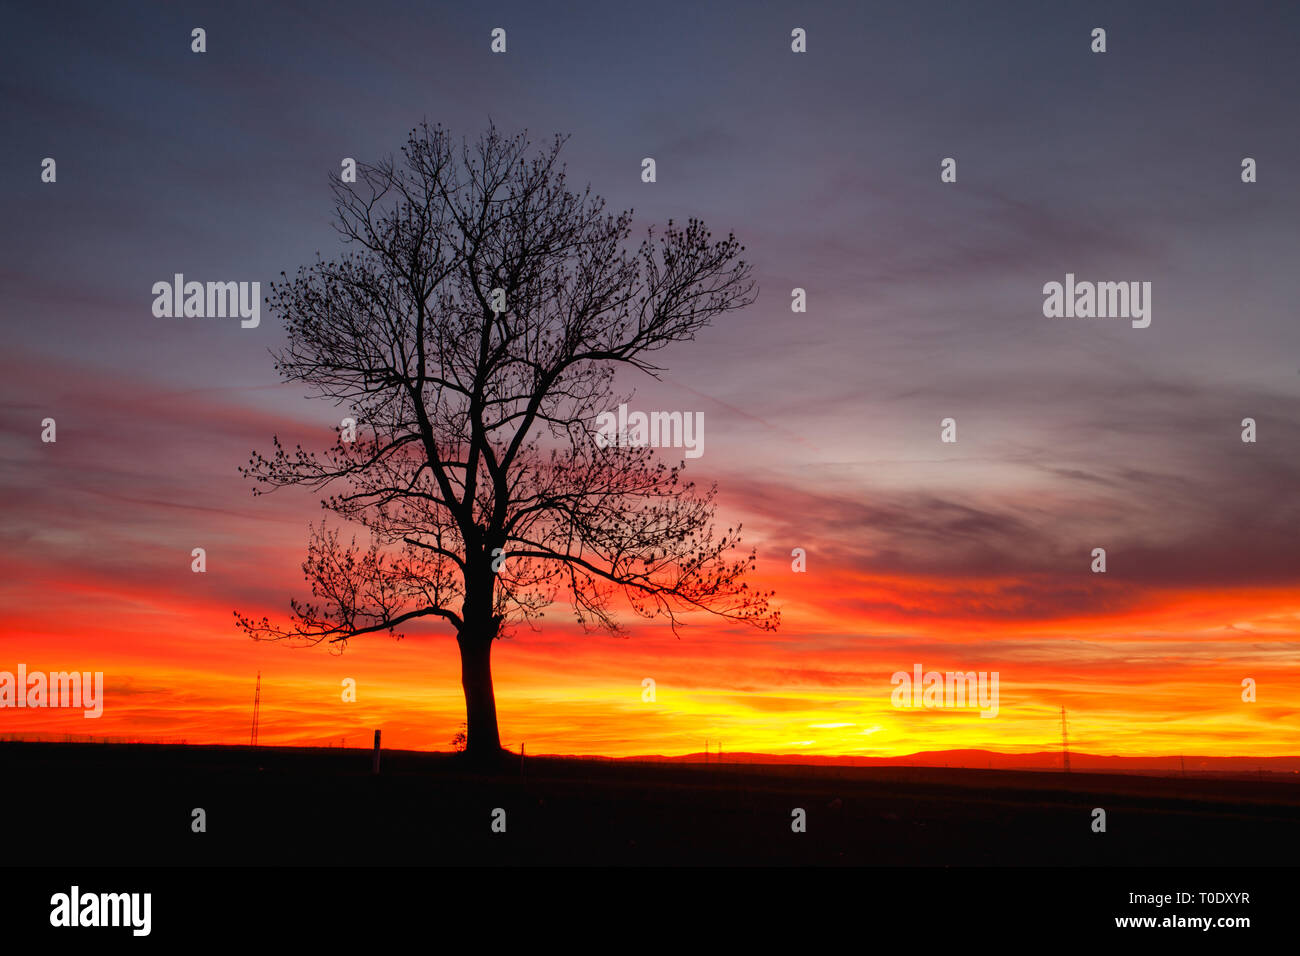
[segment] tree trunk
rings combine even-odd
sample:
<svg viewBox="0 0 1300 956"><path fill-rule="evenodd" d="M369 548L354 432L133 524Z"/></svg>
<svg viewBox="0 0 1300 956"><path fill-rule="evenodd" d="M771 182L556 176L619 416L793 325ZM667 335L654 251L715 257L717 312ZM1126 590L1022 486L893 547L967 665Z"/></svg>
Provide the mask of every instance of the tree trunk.
<svg viewBox="0 0 1300 956"><path fill-rule="evenodd" d="M481 628L466 628L458 637L462 667L462 684L466 701L467 727L466 753L473 763L490 763L496 761L502 753L500 744L490 660L494 629L489 626Z"/></svg>

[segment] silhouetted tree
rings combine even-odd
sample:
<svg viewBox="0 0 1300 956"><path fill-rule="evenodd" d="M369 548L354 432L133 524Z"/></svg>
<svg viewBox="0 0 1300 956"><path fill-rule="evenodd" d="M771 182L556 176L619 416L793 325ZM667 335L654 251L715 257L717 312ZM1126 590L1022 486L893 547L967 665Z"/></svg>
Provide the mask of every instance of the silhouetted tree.
<svg viewBox="0 0 1300 956"><path fill-rule="evenodd" d="M644 617L665 616L675 632L684 612L703 610L772 630L779 614L742 580L755 555L736 552L740 528L714 533L714 488L700 491L646 447L596 441L595 418L613 405L612 378L619 365L657 373L650 356L671 343L689 340L714 317L751 303L755 288L735 236L715 241L699 220L649 233L636 249L629 248L631 213L607 214L599 196L568 190L558 156L565 138L534 154L524 135L505 137L492 126L473 144L454 145L447 130L423 124L412 131L399 159L357 166L356 183L333 182L340 233L351 251L334 261L321 260L272 285L268 304L284 320L289 344L275 356L280 375L349 410L360 430L322 454L282 446L277 435L269 457L255 452L243 474L266 486L332 487L323 507L368 529L370 542L361 547L324 525L313 527L303 568L313 599L291 602L292 618L282 626L236 614L239 625L255 638L341 642L429 616L451 622L459 644L470 756L494 757L501 752L490 664L491 645L507 623L541 618L544 608L564 597L583 626L618 630L610 599L621 592Z"/></svg>

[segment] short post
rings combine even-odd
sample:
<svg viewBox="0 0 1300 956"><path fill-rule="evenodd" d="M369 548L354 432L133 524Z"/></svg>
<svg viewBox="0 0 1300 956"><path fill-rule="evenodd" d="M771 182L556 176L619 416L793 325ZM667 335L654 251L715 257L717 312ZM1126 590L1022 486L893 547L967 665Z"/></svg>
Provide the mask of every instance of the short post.
<svg viewBox="0 0 1300 956"><path fill-rule="evenodd" d="M526 744L521 743L520 768L520 772L521 784L524 780L524 767L526 755Z"/></svg>
<svg viewBox="0 0 1300 956"><path fill-rule="evenodd" d="M381 731L377 728L374 733L374 747L373 754L372 773L376 775L380 773L381 743Z"/></svg>

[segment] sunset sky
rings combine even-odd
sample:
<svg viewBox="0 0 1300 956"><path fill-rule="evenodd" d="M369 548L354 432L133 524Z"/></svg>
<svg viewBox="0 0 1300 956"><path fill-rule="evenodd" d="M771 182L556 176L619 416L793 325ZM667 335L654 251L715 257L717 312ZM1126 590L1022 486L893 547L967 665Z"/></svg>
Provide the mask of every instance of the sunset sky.
<svg viewBox="0 0 1300 956"><path fill-rule="evenodd" d="M345 155L369 162L395 152L422 118L473 138L492 120L542 143L562 131L569 177L635 214L634 231L695 215L744 242L760 288L757 303L659 355L665 376L619 378L637 408L704 412L705 451L686 475L719 485L720 525L741 521L759 556L756 586L775 588L783 624L776 634L701 620L678 637L627 612L627 637L583 633L563 607L498 644L492 655L503 746L532 753L677 754L703 750L872 755L973 747L1016 753L1057 747L1063 705L1077 750L1119 754L1292 755L1300 732L1300 324L1294 294L1300 239L1297 183L1300 13L1283 4L1088 4L847 3L811 14L782 3L495 5L306 2L17 8L6 11L0 300L0 669L104 671L105 714L0 708L0 735L247 743L256 673L262 671L261 743L364 746L376 727L389 747L446 749L465 716L453 632L434 623L353 641L344 654L255 643L235 628L232 611L281 617L304 590L300 566L320 495L287 490L257 499L235 469L272 438L324 449L342 412L278 380L269 351L284 342L279 316L243 330L237 319L155 319L151 285L173 277L268 282L338 248L328 183ZM1152 322L1044 318L1042 286L1070 273L1082 280L1152 282ZM923 669L1000 672L1000 712L894 709L890 676ZM508 53L489 53L491 29L507 29ZM790 53L791 28L807 29L808 53ZM791 288L807 289L808 313L791 314ZM958 182L939 182L942 158L957 158ZM1108 29L1108 53L1089 52L1095 26ZM1257 159L1259 182L1241 183L1242 157ZM939 443L944 417L958 420L958 442ZM189 52L194 26L206 28L208 53ZM57 159L57 183L40 182L42 158ZM207 573L190 572L193 547L207 549ZM657 159L657 183L639 181L645 156ZM1090 572L1095 547L1107 549L1107 574ZM43 418L57 420L57 443L40 442ZM1257 420L1258 442L1240 441L1244 417ZM791 549L806 549L807 572L791 571ZM1257 681L1257 702L1241 701L1242 679ZM357 680L357 702L340 700L346 677ZM656 680L657 701L642 702L644 677Z"/></svg>

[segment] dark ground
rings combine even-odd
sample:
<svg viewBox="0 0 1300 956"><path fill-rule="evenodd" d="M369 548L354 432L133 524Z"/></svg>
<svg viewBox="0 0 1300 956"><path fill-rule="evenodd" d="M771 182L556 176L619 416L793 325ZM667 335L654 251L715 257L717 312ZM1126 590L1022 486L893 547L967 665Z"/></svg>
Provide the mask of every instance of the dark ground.
<svg viewBox="0 0 1300 956"><path fill-rule="evenodd" d="M382 775L372 777L370 752L358 750L14 743L0 743L0 816L8 865L484 865L523 864L671 865L781 865L1290 866L1300 859L1300 784L1284 776L1238 779L929 768L860 768L633 763L565 758L528 758L523 779L517 765L498 775L470 774L453 755L385 751ZM791 809L807 810L807 833L791 833ZM1107 810L1107 833L1091 832L1092 808ZM191 833L191 810L206 809L207 833ZM506 809L507 833L491 832L492 810Z"/></svg>

